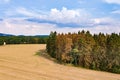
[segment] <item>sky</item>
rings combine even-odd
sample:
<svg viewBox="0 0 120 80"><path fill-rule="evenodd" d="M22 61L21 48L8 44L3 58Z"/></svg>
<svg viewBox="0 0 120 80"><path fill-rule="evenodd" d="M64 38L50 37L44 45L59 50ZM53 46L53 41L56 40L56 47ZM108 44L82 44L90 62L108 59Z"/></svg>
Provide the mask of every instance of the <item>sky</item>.
<svg viewBox="0 0 120 80"><path fill-rule="evenodd" d="M114 33L119 33L120 31L120 0L0 0L0 33L5 33L17 35L46 35L50 34L51 31L56 31L59 33L75 32L83 30L89 30L93 35L94 33L96 34L100 32L105 33L109 33L107 34Z"/></svg>

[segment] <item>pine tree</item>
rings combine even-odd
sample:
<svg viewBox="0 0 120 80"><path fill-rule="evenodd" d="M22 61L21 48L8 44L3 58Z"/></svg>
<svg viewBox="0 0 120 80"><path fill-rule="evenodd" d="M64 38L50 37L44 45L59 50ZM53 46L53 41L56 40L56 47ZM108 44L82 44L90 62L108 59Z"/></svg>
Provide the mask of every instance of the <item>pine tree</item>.
<svg viewBox="0 0 120 80"><path fill-rule="evenodd" d="M56 37L57 33L55 32L51 32L47 42L47 46L46 47L47 51L51 56L55 58L56 56L56 52L55 54L56 50Z"/></svg>

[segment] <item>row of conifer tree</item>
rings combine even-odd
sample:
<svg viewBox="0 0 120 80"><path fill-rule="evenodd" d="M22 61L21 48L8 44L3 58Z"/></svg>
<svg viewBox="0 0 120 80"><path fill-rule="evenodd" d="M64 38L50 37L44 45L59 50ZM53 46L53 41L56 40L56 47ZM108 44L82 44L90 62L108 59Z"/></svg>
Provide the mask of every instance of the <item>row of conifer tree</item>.
<svg viewBox="0 0 120 80"><path fill-rule="evenodd" d="M4 41L6 44L45 44L47 40L48 36L0 36L0 45L3 45Z"/></svg>
<svg viewBox="0 0 120 80"><path fill-rule="evenodd" d="M89 31L86 31L82 30L84 31L80 31L77 33L57 34L57 32L51 32L47 42L47 46L46 47L48 54L54 58L55 58L61 63L67 63L72 64L76 66L79 66L91 69L105 71L117 73L120 73L120 32L119 34L113 33L109 34L105 34L101 33L92 35Z"/></svg>

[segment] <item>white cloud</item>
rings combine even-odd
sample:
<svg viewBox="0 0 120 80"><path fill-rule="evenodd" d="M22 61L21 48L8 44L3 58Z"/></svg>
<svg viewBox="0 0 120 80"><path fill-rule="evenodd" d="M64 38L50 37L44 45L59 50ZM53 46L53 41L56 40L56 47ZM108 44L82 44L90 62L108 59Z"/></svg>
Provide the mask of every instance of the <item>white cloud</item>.
<svg viewBox="0 0 120 80"><path fill-rule="evenodd" d="M42 15L42 17L45 16L40 13L38 12L35 12L33 9L29 10L23 7L20 7L15 9L16 14L20 14L28 17L32 17L41 18ZM14 14L14 13L13 12L13 14Z"/></svg>
<svg viewBox="0 0 120 80"><path fill-rule="evenodd" d="M78 3L81 4L85 2L85 0L78 0Z"/></svg>
<svg viewBox="0 0 120 80"><path fill-rule="evenodd" d="M88 30L92 33L97 33L101 32L106 33L110 33L114 32L119 33L120 31L120 22L114 20L113 22L112 20L113 19L109 20L110 18L100 18L94 19L93 24L95 24L94 27L75 27L77 28L71 27L60 27L56 25L47 23L36 23L27 21L23 19L19 19L18 17L18 19L14 18L15 19L4 19L4 20L0 22L1 26L0 24L0 32L7 33L9 33L19 35L33 35L44 34L48 34L52 31L56 31L60 33L75 32L79 31L80 30ZM100 25L102 24L100 23L111 23L111 20L112 22L113 24Z"/></svg>
<svg viewBox="0 0 120 80"><path fill-rule="evenodd" d="M106 2L112 4L120 4L120 0L103 0Z"/></svg>
<svg viewBox="0 0 120 80"><path fill-rule="evenodd" d="M41 14L36 12L35 11L31 9L32 10L29 10L23 7L18 7L16 8L8 9L8 10L4 12L7 17L11 17L9 16L15 17L13 16L17 17L15 16L20 17L18 16L22 17L20 16L27 17L35 17L39 18Z"/></svg>
<svg viewBox="0 0 120 80"><path fill-rule="evenodd" d="M102 18L96 18L92 19L94 25L109 25L107 26L115 24L115 23L119 21L113 19L109 17L104 17Z"/></svg>
<svg viewBox="0 0 120 80"><path fill-rule="evenodd" d="M11 0L0 0L0 4L7 3L11 2L9 1Z"/></svg>
<svg viewBox="0 0 120 80"><path fill-rule="evenodd" d="M99 18L93 19L94 28L93 26L92 29L88 29L92 32L95 33L103 32L104 33L113 33L114 32L119 33L120 31L120 24L119 20L114 19L109 17L102 17L104 18Z"/></svg>
<svg viewBox="0 0 120 80"><path fill-rule="evenodd" d="M22 34L22 35L26 34L24 35L28 35L43 34L49 34L51 30L53 30L55 26L55 25L48 24L44 24L40 23L42 24L28 22L22 19L4 19L4 21L0 22L1 26L0 24L0 32L7 33L15 34L18 35Z"/></svg>
<svg viewBox="0 0 120 80"><path fill-rule="evenodd" d="M55 9L57 8L51 9L51 10L49 14L49 15L46 16L46 20L47 19L58 22L63 23L74 23L79 24L84 22L89 18L89 14L87 14L87 12L85 10L81 9L77 9L73 10L75 9L68 10L67 8L63 7L62 10Z"/></svg>
<svg viewBox="0 0 120 80"><path fill-rule="evenodd" d="M16 11L17 14L22 14L26 16L34 16L34 14L26 9L27 8L19 7L21 8L17 8Z"/></svg>
<svg viewBox="0 0 120 80"><path fill-rule="evenodd" d="M63 32L63 33L70 32L76 32L80 30L88 30L93 33L97 33L101 32L106 33L110 33L114 32L119 33L120 31L120 24L119 20L116 20L109 17L97 18L91 18L89 13L88 15L87 12L85 10L81 9L72 9L70 10L64 7L60 10L59 10L55 8L51 9L50 11L45 13L46 14L41 14L41 12L37 12L33 10L27 10L26 8L20 7L16 9L11 11L6 12L7 15L8 13L8 16L24 15L24 18L19 17L17 18L5 19L2 21L0 21L0 32L7 33L18 34L18 35L22 34L29 35L44 34L48 34L52 31ZM59 25L49 23L44 23L30 22L25 19L30 18L28 17L37 18L41 20L44 20L56 22L65 24L68 23L73 23L85 26L87 27L74 27L64 26L60 27Z"/></svg>
<svg viewBox="0 0 120 80"><path fill-rule="evenodd" d="M70 23L83 24L83 23L87 24L86 21L89 21L90 15L91 14L89 14L83 9L74 9L76 10L72 9L70 10L64 7L60 10L59 10L55 8L51 9L49 12L45 12L45 14L41 12L37 12L33 10L27 10L26 8L20 7L18 8L17 8L14 10L9 10L4 13L8 16L18 16L16 15L20 16L29 17L38 18L39 19L52 21L60 23Z"/></svg>
<svg viewBox="0 0 120 80"><path fill-rule="evenodd" d="M111 13L115 14L120 14L120 10L116 10Z"/></svg>

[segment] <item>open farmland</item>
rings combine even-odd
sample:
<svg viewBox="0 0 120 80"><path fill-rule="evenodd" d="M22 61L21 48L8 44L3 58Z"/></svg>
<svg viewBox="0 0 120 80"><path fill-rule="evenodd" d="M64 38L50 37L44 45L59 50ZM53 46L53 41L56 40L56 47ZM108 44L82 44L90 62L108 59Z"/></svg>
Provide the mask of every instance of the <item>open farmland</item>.
<svg viewBox="0 0 120 80"><path fill-rule="evenodd" d="M37 53L41 50L45 50L45 46L47 45L41 44L29 44L27 45L12 45L0 46L0 80L120 80L120 74L116 74L105 72L96 71L84 69L83 68L79 68L68 66L61 65L51 60L46 58L47 57L35 55Z"/></svg>

